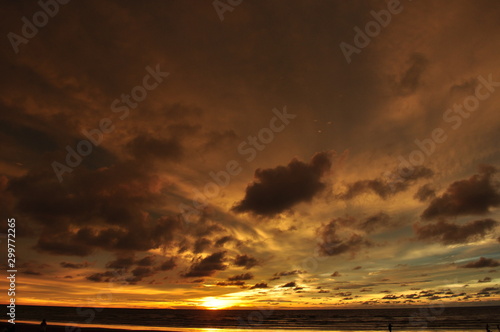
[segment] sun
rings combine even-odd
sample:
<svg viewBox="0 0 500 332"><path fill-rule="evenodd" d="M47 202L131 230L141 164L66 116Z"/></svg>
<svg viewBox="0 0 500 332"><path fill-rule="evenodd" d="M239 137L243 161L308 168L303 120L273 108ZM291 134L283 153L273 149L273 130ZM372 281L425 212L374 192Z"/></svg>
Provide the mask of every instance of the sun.
<svg viewBox="0 0 500 332"><path fill-rule="evenodd" d="M207 297L202 300L203 301L202 305L208 309L213 310L223 309L224 308L229 307L234 304L232 303L234 302L229 299L224 299L212 297Z"/></svg>

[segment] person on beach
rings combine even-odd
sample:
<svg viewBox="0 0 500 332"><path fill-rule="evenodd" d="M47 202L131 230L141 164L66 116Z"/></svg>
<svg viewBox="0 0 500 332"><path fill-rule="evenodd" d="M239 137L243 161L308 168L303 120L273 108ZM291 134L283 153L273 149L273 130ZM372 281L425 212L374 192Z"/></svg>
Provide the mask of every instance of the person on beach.
<svg viewBox="0 0 500 332"><path fill-rule="evenodd" d="M486 324L486 332L492 332L489 328L489 324Z"/></svg>
<svg viewBox="0 0 500 332"><path fill-rule="evenodd" d="M392 332L392 325L393 324L389 323L388 328L389 332Z"/></svg>
<svg viewBox="0 0 500 332"><path fill-rule="evenodd" d="M46 332L47 322L46 324L46 319L43 319L40 325L40 331L42 332Z"/></svg>

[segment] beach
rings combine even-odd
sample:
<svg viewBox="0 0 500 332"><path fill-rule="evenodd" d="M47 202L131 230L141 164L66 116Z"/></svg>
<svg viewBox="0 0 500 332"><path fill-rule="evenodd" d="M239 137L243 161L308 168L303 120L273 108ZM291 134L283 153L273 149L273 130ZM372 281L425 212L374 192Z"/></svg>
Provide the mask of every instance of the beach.
<svg viewBox="0 0 500 332"><path fill-rule="evenodd" d="M120 328L90 325L85 325L73 326L52 324L54 325L48 325L46 332L121 332L125 331L148 332L154 331L175 332L232 332L251 331L262 332L271 330L269 329L242 329L226 328L222 329L214 328L176 328L154 327L123 326L119 326ZM443 331L450 332L460 332L467 331L474 332L485 331L485 328L469 329L448 329L444 328L434 329L420 329L416 328L412 329L399 329L394 326L393 332L413 332L417 331L422 332ZM40 324L36 323L16 323L15 331L20 332L40 332ZM309 330L307 329L271 329L275 332L289 332L293 331L308 332L313 332L323 331L320 329ZM330 332L355 331L361 331L365 332L370 331L387 331L387 329L381 329L366 330L368 329L340 330L325 330ZM9 328L13 325L2 322L0 331L4 331L4 328ZM497 332L495 328L491 332Z"/></svg>

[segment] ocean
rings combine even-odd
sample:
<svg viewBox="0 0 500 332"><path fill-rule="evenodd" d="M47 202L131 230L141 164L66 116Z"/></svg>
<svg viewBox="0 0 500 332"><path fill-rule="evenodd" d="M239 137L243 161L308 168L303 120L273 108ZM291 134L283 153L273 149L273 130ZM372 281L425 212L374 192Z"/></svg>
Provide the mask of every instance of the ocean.
<svg viewBox="0 0 500 332"><path fill-rule="evenodd" d="M487 323L493 332L497 332L497 324L500 324L500 306L450 307L437 305L430 307L396 308L376 309L340 309L318 310L274 310L270 309L252 310L195 310L173 309L133 309L54 307L42 306L16 306L16 321L23 322L40 323L44 317L50 325L63 325L109 327L132 329L146 328L152 330L175 331L183 331L215 329L232 330L264 330L351 331L387 331L389 322L393 327L393 331L431 331L436 330L459 331L484 331Z"/></svg>

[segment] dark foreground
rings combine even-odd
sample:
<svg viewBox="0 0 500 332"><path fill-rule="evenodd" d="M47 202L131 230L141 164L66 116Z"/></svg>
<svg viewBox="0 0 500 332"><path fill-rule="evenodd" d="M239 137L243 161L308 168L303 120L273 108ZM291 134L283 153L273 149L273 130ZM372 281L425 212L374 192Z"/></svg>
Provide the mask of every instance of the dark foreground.
<svg viewBox="0 0 500 332"><path fill-rule="evenodd" d="M225 332L250 331L255 330L281 332L294 330L303 332L308 331L388 331L388 324L392 324L394 332L413 331L425 332L430 331L486 331L487 323L492 332L499 332L496 325L500 323L500 306L472 307L448 307L440 304L424 307L373 309L288 310L259 309L249 310L207 310L167 309L84 308L37 306L16 306L16 331L40 331L40 321L45 318L48 324L47 332L62 331L66 332L111 331L133 330L138 331ZM7 324L6 320L0 320L0 332ZM22 323L34 323L30 327Z"/></svg>

